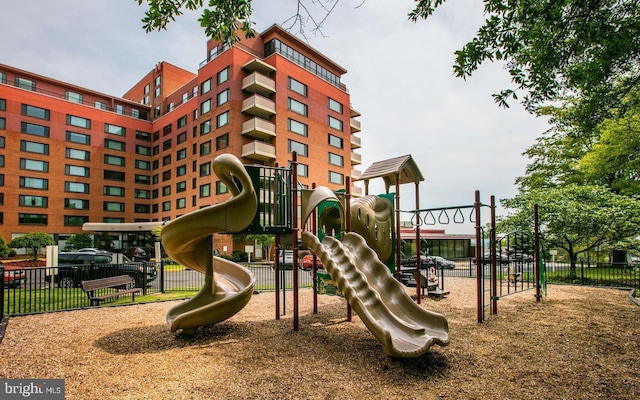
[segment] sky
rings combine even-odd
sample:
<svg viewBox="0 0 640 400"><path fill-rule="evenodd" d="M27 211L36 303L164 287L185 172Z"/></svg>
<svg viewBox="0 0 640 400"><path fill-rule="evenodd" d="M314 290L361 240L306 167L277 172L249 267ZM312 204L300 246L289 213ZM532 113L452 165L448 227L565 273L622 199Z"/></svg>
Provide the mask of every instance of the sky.
<svg viewBox="0 0 640 400"><path fill-rule="evenodd" d="M324 23L321 32L314 32L312 22L307 22L302 36L297 25L290 31L348 71L342 78L351 96L351 106L360 112L362 165L357 168L363 172L375 162L410 154L426 179L420 185L420 209L472 205L476 189L480 191L482 203L489 204L491 194L498 200L516 196L515 178L523 175L529 160L522 154L549 126L546 120L529 114L516 102L506 109L495 104L490 95L510 86L509 74L500 63L485 63L469 78L464 80L453 75L454 52L472 39L484 20L482 2L477 0L449 0L427 20L409 21L407 15L415 4L413 0L340 0ZM206 58L206 36L197 19L201 12L187 12L169 25L166 31L146 33L141 26L145 8L133 0L102 1L96 0L21 0L4 5L0 23L0 63L115 96L121 96L162 60L196 73L200 62ZM256 31L262 32L275 23L289 28L288 19L296 13L297 0L253 0ZM400 209L407 211L416 209L414 184L400 186ZM473 233L473 223L455 224L450 214L450 224L422 227L430 229L445 229L447 233ZM380 179L370 182L369 194L384 193L384 185ZM318 20L322 20L324 12L317 7L311 9ZM482 221L488 221L488 209L484 209ZM411 214L403 212L401 220L408 220ZM499 215L507 212L498 206Z"/></svg>

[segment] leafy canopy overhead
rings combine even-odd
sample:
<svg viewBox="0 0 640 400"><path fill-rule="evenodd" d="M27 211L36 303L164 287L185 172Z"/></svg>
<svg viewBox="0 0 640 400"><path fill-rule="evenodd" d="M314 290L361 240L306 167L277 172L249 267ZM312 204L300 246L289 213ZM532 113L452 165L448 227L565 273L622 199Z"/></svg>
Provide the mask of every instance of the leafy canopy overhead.
<svg viewBox="0 0 640 400"><path fill-rule="evenodd" d="M640 58L640 2L632 0L484 0L486 20L475 37L456 53L455 74L463 78L470 76L485 61L504 60L515 88L505 89L494 96L497 102L507 107L508 98L517 99L517 92L525 92L523 103L530 111L549 100L567 96L581 97L595 101L604 96L620 97L639 82L640 76L638 65ZM446 0L418 0L415 8L409 15L410 19L428 18ZM623 82L614 94L612 89L619 82Z"/></svg>

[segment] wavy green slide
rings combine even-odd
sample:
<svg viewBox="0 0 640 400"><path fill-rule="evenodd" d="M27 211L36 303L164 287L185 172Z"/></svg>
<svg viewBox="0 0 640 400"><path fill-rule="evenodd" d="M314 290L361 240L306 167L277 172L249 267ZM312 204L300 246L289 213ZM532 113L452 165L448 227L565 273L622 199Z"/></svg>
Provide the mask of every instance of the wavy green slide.
<svg viewBox="0 0 640 400"><path fill-rule="evenodd" d="M201 290L192 298L170 309L167 315L167 320L173 333L179 330L186 334L194 334L200 326L212 325L227 319L239 312L250 301L255 283L255 277L247 268L225 259L213 256L212 237L215 232L235 233L243 231L252 221L257 211L257 197L250 178L243 165L236 157L229 154L224 154L215 158L213 165L214 172L229 189L233 196L229 200L181 216L163 227L161 237L164 249L169 257L180 264L204 274L205 282Z"/></svg>

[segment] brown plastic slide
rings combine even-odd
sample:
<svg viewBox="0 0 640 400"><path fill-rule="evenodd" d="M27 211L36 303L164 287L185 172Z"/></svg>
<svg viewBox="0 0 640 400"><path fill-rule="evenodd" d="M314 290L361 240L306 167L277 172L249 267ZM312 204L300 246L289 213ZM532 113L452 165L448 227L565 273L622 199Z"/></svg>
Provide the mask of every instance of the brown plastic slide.
<svg viewBox="0 0 640 400"><path fill-rule="evenodd" d="M417 357L427 352L433 344L444 346L449 345L448 323L444 316L438 313L424 309L414 302L406 292L405 287L392 276L388 268L379 259L377 253L369 247L363 237L356 233L345 233L341 241L329 236L325 237L321 243L315 235L305 231L302 235L302 242L304 246L314 251L325 267L341 292L366 326L381 343L386 354L392 357L401 358Z"/></svg>
<svg viewBox="0 0 640 400"><path fill-rule="evenodd" d="M186 334L192 334L201 326L212 325L236 314L248 303L253 293L255 278L249 270L242 266L222 258L212 256L212 233L220 232L233 233L242 231L252 222L257 210L257 198L250 178L241 162L234 156L227 154L217 156L213 163L214 172L229 189L233 196L228 201L197 210L182 216L164 226L161 235L163 246L168 256L180 264L205 274L205 283L200 292L190 299L169 310L167 317L172 333L181 330Z"/></svg>

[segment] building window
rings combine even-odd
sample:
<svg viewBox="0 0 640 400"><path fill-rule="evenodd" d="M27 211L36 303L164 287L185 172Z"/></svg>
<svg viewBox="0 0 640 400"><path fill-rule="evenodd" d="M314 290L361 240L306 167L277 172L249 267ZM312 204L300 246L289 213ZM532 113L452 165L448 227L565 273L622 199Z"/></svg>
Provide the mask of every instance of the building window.
<svg viewBox="0 0 640 400"><path fill-rule="evenodd" d="M90 145L90 136L85 134L67 131L66 134L66 141L76 143L88 145Z"/></svg>
<svg viewBox="0 0 640 400"><path fill-rule="evenodd" d="M228 189L226 185L220 181L216 181L216 194L223 194L228 193Z"/></svg>
<svg viewBox="0 0 640 400"><path fill-rule="evenodd" d="M110 217L103 217L103 222L106 223L124 223L124 218Z"/></svg>
<svg viewBox="0 0 640 400"><path fill-rule="evenodd" d="M125 173L120 171L104 170L103 174L103 178L106 180L125 181Z"/></svg>
<svg viewBox="0 0 640 400"><path fill-rule="evenodd" d="M170 201L166 201L162 203L162 211L165 212L166 212L171 210L171 206Z"/></svg>
<svg viewBox="0 0 640 400"><path fill-rule="evenodd" d="M295 133L299 134L303 136L308 136L308 125L292 119L288 119L288 130Z"/></svg>
<svg viewBox="0 0 640 400"><path fill-rule="evenodd" d="M104 186L103 189L103 193L105 196L109 196L124 197L125 195L125 189L124 187Z"/></svg>
<svg viewBox="0 0 640 400"><path fill-rule="evenodd" d="M187 172L186 164L184 165L183 165L176 167L176 176L182 176L186 174Z"/></svg>
<svg viewBox="0 0 640 400"><path fill-rule="evenodd" d="M145 132L136 130L136 139L145 141L150 142L151 142L151 135L149 132Z"/></svg>
<svg viewBox="0 0 640 400"><path fill-rule="evenodd" d="M135 162L135 168L137 169L146 170L150 170L151 168L151 164L149 161L136 159Z"/></svg>
<svg viewBox="0 0 640 400"><path fill-rule="evenodd" d="M200 134L201 136L207 134L211 132L212 128L211 124L211 120L208 120L200 124Z"/></svg>
<svg viewBox="0 0 640 400"><path fill-rule="evenodd" d="M227 89L217 94L217 106L220 106L228 102L229 100L229 89Z"/></svg>
<svg viewBox="0 0 640 400"><path fill-rule="evenodd" d="M176 209L182 209L186 208L186 198L180 198L176 199Z"/></svg>
<svg viewBox="0 0 640 400"><path fill-rule="evenodd" d="M181 132L183 133L178 134L176 138L177 142L178 145L183 143L186 142L187 138L187 136L186 132Z"/></svg>
<svg viewBox="0 0 640 400"><path fill-rule="evenodd" d="M154 93L156 98L159 97L160 97L161 93L161 89L160 87L156 87Z"/></svg>
<svg viewBox="0 0 640 400"><path fill-rule="evenodd" d="M171 139L170 139L163 141L162 149L163 151L167 151L167 150L171 149L172 143Z"/></svg>
<svg viewBox="0 0 640 400"><path fill-rule="evenodd" d="M171 179L171 170L167 170L162 173L162 178L163 182Z"/></svg>
<svg viewBox="0 0 640 400"><path fill-rule="evenodd" d="M344 113L343 112L343 107L341 103L331 98L328 98L328 108L340 114Z"/></svg>
<svg viewBox="0 0 640 400"><path fill-rule="evenodd" d="M134 192L134 196L135 198L146 199L150 199L150 190L144 189L135 189Z"/></svg>
<svg viewBox="0 0 640 400"><path fill-rule="evenodd" d="M293 91L303 96L307 97L307 86L304 84L290 77L288 79L288 88Z"/></svg>
<svg viewBox="0 0 640 400"><path fill-rule="evenodd" d="M21 122L21 132L24 133L42 137L49 137L49 127L34 124L26 122Z"/></svg>
<svg viewBox="0 0 640 400"><path fill-rule="evenodd" d="M50 120L50 110L46 109L25 104L22 104L21 111L22 115L45 120Z"/></svg>
<svg viewBox="0 0 640 400"><path fill-rule="evenodd" d="M200 110L200 114L203 115L211 111L211 107L212 103L211 99L209 99L201 103Z"/></svg>
<svg viewBox="0 0 640 400"><path fill-rule="evenodd" d="M0 99L0 111L6 111L6 99Z"/></svg>
<svg viewBox="0 0 640 400"><path fill-rule="evenodd" d="M211 166L210 162L205 162L207 163L200 164L199 169L200 177L208 176L211 175Z"/></svg>
<svg viewBox="0 0 640 400"><path fill-rule="evenodd" d="M125 159L124 157L116 156L108 154L104 154L104 164L124 167L125 165Z"/></svg>
<svg viewBox="0 0 640 400"><path fill-rule="evenodd" d="M103 201L103 211L114 212L123 212L125 211L125 207L124 203L120 202L109 202L105 201L104 203Z"/></svg>
<svg viewBox="0 0 640 400"><path fill-rule="evenodd" d="M45 214L34 214L18 213L18 223L21 225L48 225L48 216Z"/></svg>
<svg viewBox="0 0 640 400"><path fill-rule="evenodd" d="M169 185L162 187L162 195L165 196L169 196L171 193L171 186Z"/></svg>
<svg viewBox="0 0 640 400"><path fill-rule="evenodd" d="M225 82L229 79L229 67L226 68L221 71L217 73L217 84L219 85Z"/></svg>
<svg viewBox="0 0 640 400"><path fill-rule="evenodd" d="M32 91L36 91L36 82L32 80L27 79L16 76L14 82L15 86L24 89Z"/></svg>
<svg viewBox="0 0 640 400"><path fill-rule="evenodd" d="M134 176L134 182L139 184L150 185L151 180L150 177L151 176L135 174L137 175Z"/></svg>
<svg viewBox="0 0 640 400"><path fill-rule="evenodd" d="M89 200L83 199L65 199L65 201L64 205L65 209L69 209L88 210L89 208Z"/></svg>
<svg viewBox="0 0 640 400"><path fill-rule="evenodd" d="M288 140L288 150L290 153L296 151L299 155L303 156L307 156L308 154L308 146L305 144L297 142L292 140Z"/></svg>
<svg viewBox="0 0 640 400"><path fill-rule="evenodd" d="M19 179L19 186L22 188L48 190L48 179L28 177L22 177L22 175Z"/></svg>
<svg viewBox="0 0 640 400"><path fill-rule="evenodd" d="M304 116L307 116L308 108L307 110L307 105L294 99L290 98L288 100L288 109Z"/></svg>
<svg viewBox="0 0 640 400"><path fill-rule="evenodd" d="M160 105L156 105L158 106L155 106L154 111L154 117L158 118L161 114L161 110Z"/></svg>
<svg viewBox="0 0 640 400"><path fill-rule="evenodd" d="M124 142L107 139L105 139L104 143L104 147L107 149L115 150L120 151L125 151L126 147Z"/></svg>
<svg viewBox="0 0 640 400"><path fill-rule="evenodd" d="M308 177L308 165L300 163L298 163L297 170L297 175L300 177Z"/></svg>
<svg viewBox="0 0 640 400"><path fill-rule="evenodd" d="M65 154L66 158L71 159L73 159L85 161L89 161L90 159L90 153L91 152L82 150L70 148L66 148L65 150Z"/></svg>
<svg viewBox="0 0 640 400"><path fill-rule="evenodd" d="M65 215L64 218L64 225L67 226L81 226L85 223L90 221L88 216L69 216Z"/></svg>
<svg viewBox="0 0 640 400"><path fill-rule="evenodd" d="M0 129L5 130L6 128L6 119L2 117L0 117Z"/></svg>
<svg viewBox="0 0 640 400"><path fill-rule="evenodd" d="M216 138L216 150L218 151L227 148L229 145L229 135L230 134L226 133L222 135L221 135Z"/></svg>
<svg viewBox="0 0 640 400"><path fill-rule="evenodd" d="M136 146L136 154L148 156L152 155L151 154L151 148L147 146L137 145Z"/></svg>
<svg viewBox="0 0 640 400"><path fill-rule="evenodd" d="M106 103L99 101L95 101L95 108L103 110L107 110L108 109L108 105Z"/></svg>
<svg viewBox="0 0 640 400"><path fill-rule="evenodd" d="M65 91L65 99L69 101L81 104L83 103L83 96L82 94L70 91L66 90L68 91Z"/></svg>
<svg viewBox="0 0 640 400"><path fill-rule="evenodd" d="M70 165L66 164L65 167L65 174L69 176L73 176L88 177L90 176L90 168L86 167Z"/></svg>
<svg viewBox="0 0 640 400"><path fill-rule="evenodd" d="M126 128L121 126L113 125L114 124L105 123L105 133L107 133L120 136L126 136Z"/></svg>
<svg viewBox="0 0 640 400"><path fill-rule="evenodd" d="M186 158L187 156L187 150L188 149L184 148L178 151L177 150L176 156L176 160L181 160Z"/></svg>
<svg viewBox="0 0 640 400"><path fill-rule="evenodd" d="M200 93L203 94L204 94L210 91L211 89L211 77L201 84L201 88Z"/></svg>
<svg viewBox="0 0 640 400"><path fill-rule="evenodd" d="M48 208L48 197L43 196L23 195L19 195L19 206L31 207Z"/></svg>
<svg viewBox="0 0 640 400"><path fill-rule="evenodd" d="M49 145L47 144L22 140L20 142L20 147L21 151L40 154L49 155Z"/></svg>
<svg viewBox="0 0 640 400"><path fill-rule="evenodd" d="M343 174L331 171L329 171L328 176L329 178L329 182L336 184L343 184L344 182L344 176Z"/></svg>
<svg viewBox="0 0 640 400"><path fill-rule="evenodd" d="M210 197L211 195L210 183L208 183L206 184L200 185L199 192L200 193L199 196L201 198Z"/></svg>
<svg viewBox="0 0 640 400"><path fill-rule="evenodd" d="M329 152L328 155L328 160L329 164L335 165L341 167L345 166L344 165L344 157L337 154L336 154Z"/></svg>
<svg viewBox="0 0 640 400"><path fill-rule="evenodd" d="M211 153L211 141L208 141L201 144L200 145L200 156L203 156Z"/></svg>
<svg viewBox="0 0 640 400"><path fill-rule="evenodd" d="M223 113L218 115L216 118L217 122L216 123L216 127L219 128L228 124L229 124L229 111Z"/></svg>
<svg viewBox="0 0 640 400"><path fill-rule="evenodd" d="M67 114L66 119L66 124L74 126L89 129L91 128L91 120L84 118Z"/></svg>
<svg viewBox="0 0 640 400"><path fill-rule="evenodd" d="M331 116L328 116L328 124L330 127L339 131L343 131L343 123L342 121Z"/></svg>
<svg viewBox="0 0 640 400"><path fill-rule="evenodd" d="M135 204L134 207L135 213L140 214L149 214L151 211L150 205L146 204Z"/></svg>
<svg viewBox="0 0 640 400"><path fill-rule="evenodd" d="M186 191L187 187L186 185L186 181L183 181L176 183L176 193L178 193Z"/></svg>
<svg viewBox="0 0 640 400"><path fill-rule="evenodd" d="M181 128L185 126L186 126L187 122L187 117L185 114L184 116L178 119L177 122L177 128Z"/></svg>
<svg viewBox="0 0 640 400"><path fill-rule="evenodd" d="M42 172L48 172L49 168L49 163L45 161L28 159L20 158L20 169L24 170L28 170Z"/></svg>
<svg viewBox="0 0 640 400"><path fill-rule="evenodd" d="M342 149L343 147L343 139L337 136L330 134L328 136L328 141L329 145Z"/></svg>
<svg viewBox="0 0 640 400"><path fill-rule="evenodd" d="M65 181L65 192L80 193L89 193L89 189L90 187L88 183L84 183L74 182Z"/></svg>

